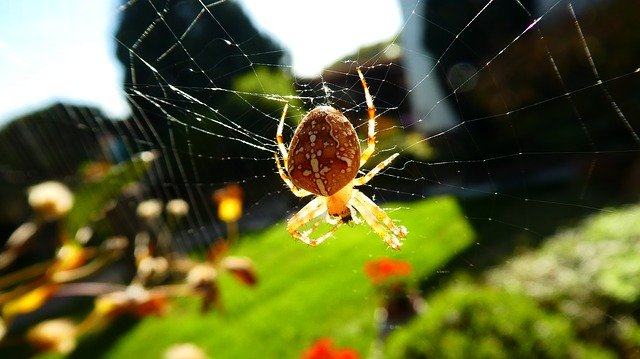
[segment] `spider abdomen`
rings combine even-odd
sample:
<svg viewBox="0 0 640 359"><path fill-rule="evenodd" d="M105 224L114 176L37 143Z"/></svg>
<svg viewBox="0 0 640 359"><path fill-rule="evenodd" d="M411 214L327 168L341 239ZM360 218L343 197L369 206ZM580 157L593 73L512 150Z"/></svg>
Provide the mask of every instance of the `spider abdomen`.
<svg viewBox="0 0 640 359"><path fill-rule="evenodd" d="M360 147L357 135L353 126L341 112L330 106L318 106L312 110L305 116L293 135L289 148L289 156L286 165L291 181L297 186L317 195L326 196L331 196L350 183L357 175L360 164Z"/></svg>

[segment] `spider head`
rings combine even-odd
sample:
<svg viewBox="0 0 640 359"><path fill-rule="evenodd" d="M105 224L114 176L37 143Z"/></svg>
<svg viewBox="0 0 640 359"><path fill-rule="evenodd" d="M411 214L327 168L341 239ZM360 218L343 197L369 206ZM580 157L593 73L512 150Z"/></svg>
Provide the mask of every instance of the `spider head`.
<svg viewBox="0 0 640 359"><path fill-rule="evenodd" d="M335 219L339 220L344 223L348 223L353 219L352 215L351 210L348 205L349 201L351 198L353 190L353 185L349 184L333 195L327 198L326 202L327 210L328 215Z"/></svg>

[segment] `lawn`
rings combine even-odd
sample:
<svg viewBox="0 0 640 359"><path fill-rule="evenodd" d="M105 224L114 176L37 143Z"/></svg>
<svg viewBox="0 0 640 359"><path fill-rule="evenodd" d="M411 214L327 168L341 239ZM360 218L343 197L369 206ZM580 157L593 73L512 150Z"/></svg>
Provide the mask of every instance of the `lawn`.
<svg viewBox="0 0 640 359"><path fill-rule="evenodd" d="M191 342L203 348L211 357L220 358L295 358L318 338L331 337L337 346L355 348L364 358L369 355L377 334L373 315L378 299L375 291L363 272L364 263L369 260L388 257L409 261L413 268L413 279L418 280L433 275L454 255L474 242L474 234L453 197L440 197L420 202L385 205L391 217L407 227L409 234L401 251L393 251L365 225L343 226L334 236L318 247L313 248L293 240L286 231L284 221L262 232L242 236L241 241L233 251L233 255L249 256L254 262L260 279L256 288L243 287L226 275L220 280L225 312L199 313L199 300L186 298L175 302L170 313L162 317L148 317L106 346L105 356L114 358L159 357L171 345L182 342ZM89 348L86 343L80 345L79 351L96 355L100 348Z"/></svg>

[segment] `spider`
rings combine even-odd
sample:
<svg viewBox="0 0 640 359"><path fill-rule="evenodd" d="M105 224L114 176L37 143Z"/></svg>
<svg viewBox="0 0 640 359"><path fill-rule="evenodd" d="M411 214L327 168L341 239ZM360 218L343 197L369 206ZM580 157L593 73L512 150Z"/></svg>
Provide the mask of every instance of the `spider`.
<svg viewBox="0 0 640 359"><path fill-rule="evenodd" d="M311 246L315 246L321 243L335 232L342 223L362 223L356 214L358 213L380 238L390 247L398 251L407 232L406 227L396 225L385 212L363 193L354 188L365 184L394 160L400 154L396 152L363 176L356 178L358 172L375 151L375 107L363 74L358 67L357 72L363 87L368 110L368 139L366 149L361 152L360 144L354 127L340 111L328 105L317 106L306 114L294 132L288 151L284 144L282 133L288 105L286 103L277 129L276 140L284 165L283 169L277 150L274 155L279 175L295 196L302 197L314 195L314 199L288 220L287 229L292 236ZM313 239L309 237L322 222L322 217L326 214L325 221L334 226L328 232ZM310 228L301 231L302 227L311 222Z"/></svg>

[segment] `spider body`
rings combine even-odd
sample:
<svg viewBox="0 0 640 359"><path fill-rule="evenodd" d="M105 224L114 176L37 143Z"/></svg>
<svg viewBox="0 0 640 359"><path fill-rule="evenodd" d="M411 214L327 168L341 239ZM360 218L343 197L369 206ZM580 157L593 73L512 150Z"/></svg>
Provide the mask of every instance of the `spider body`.
<svg viewBox="0 0 640 359"><path fill-rule="evenodd" d="M356 178L359 170L375 150L375 108L361 71L357 69L364 90L369 114L367 148L362 153L358 138L353 126L341 112L330 106L317 106L306 115L296 129L288 149L284 145L282 134L287 107L283 110L276 138L284 164L283 170L278 153L274 155L280 176L294 194L300 197L315 195L316 197L288 221L287 230L296 238L312 246L319 244L331 235L340 225L352 221L360 223L356 213L360 214L376 233L392 248L398 250L407 232L404 227L395 225L382 209L354 187L365 184L396 157L395 153L362 177ZM326 213L326 221L334 225L330 231L314 239L308 236L321 224L321 217ZM300 233L300 228L311 222L311 228Z"/></svg>
<svg viewBox="0 0 640 359"><path fill-rule="evenodd" d="M341 112L330 106L318 106L312 110L305 116L293 135L289 149L289 156L286 165L292 183L296 186L319 196L327 197L328 215L342 219L351 218L351 214L347 207L347 203L353 186L349 185L357 175L360 161L360 148L356 132L352 125Z"/></svg>
<svg viewBox="0 0 640 359"><path fill-rule="evenodd" d="M341 112L329 106L318 106L312 110L305 116L293 135L289 149L287 168L292 182L297 186L317 195L332 196L355 178L359 169L360 155L360 148L356 132L352 125Z"/></svg>

